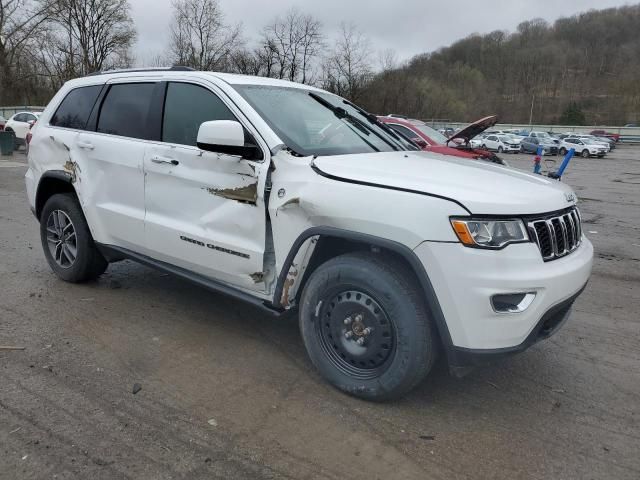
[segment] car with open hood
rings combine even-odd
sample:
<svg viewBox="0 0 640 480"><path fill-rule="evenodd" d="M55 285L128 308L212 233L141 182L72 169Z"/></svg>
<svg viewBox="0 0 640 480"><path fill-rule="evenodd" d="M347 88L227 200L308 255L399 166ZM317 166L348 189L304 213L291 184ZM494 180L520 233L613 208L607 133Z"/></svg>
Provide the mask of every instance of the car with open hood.
<svg viewBox="0 0 640 480"><path fill-rule="evenodd" d="M490 161L494 163L505 164L502 159L487 149L475 148L468 143L469 135L476 135L482 132L484 128L489 128L497 121L497 117L491 117L494 121L481 120L472 124L449 137L446 136L439 131L419 120L411 119L403 119L388 116L378 117L379 121L387 125L415 143L424 151L428 151L470 159Z"/></svg>
<svg viewBox="0 0 640 480"><path fill-rule="evenodd" d="M28 202L38 222L44 256L55 276L76 284L98 278L112 263L128 258L256 306L255 314L277 317L296 312L303 343L310 359L323 378L343 392L371 401L402 397L426 377L440 354L456 376L467 373L470 367L523 350L556 332L564 322L590 275L593 247L582 231L576 195L566 183L492 163L424 150L386 124L346 99L311 86L269 78L170 68L104 72L69 81L59 90L33 128L25 177ZM231 354L225 361L238 362L243 358Z"/></svg>

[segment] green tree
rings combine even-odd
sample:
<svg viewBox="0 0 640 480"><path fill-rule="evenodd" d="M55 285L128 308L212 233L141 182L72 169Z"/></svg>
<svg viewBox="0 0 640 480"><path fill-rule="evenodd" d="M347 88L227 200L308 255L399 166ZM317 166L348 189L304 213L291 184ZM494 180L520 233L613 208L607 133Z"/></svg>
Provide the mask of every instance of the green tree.
<svg viewBox="0 0 640 480"><path fill-rule="evenodd" d="M584 125L586 121L585 115L576 102L571 102L565 109L559 119L559 123L563 125Z"/></svg>

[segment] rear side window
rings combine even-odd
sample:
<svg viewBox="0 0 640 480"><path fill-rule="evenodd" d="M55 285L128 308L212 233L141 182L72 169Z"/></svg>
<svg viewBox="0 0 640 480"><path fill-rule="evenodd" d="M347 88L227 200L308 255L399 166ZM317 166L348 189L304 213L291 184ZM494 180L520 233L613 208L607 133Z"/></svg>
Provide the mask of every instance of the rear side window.
<svg viewBox="0 0 640 480"><path fill-rule="evenodd" d="M197 146L197 134L200 126L203 122L215 120L236 120L234 115L214 93L200 86L184 83L169 83L167 87L162 132L162 141L164 142L184 145Z"/></svg>
<svg viewBox="0 0 640 480"><path fill-rule="evenodd" d="M50 121L50 125L55 126L82 130L86 128L86 125L95 102L102 88L101 84L94 86L90 86L77 88L68 93L58 108Z"/></svg>
<svg viewBox="0 0 640 480"><path fill-rule="evenodd" d="M136 83L134 84L116 84L111 86L102 105L97 124L97 132L143 139L148 138L148 115L155 83Z"/></svg>

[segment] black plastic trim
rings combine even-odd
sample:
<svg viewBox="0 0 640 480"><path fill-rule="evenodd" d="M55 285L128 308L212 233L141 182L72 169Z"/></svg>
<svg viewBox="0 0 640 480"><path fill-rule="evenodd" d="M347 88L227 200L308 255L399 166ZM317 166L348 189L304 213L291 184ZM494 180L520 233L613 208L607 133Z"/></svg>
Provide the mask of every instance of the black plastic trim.
<svg viewBox="0 0 640 480"><path fill-rule="evenodd" d="M559 330L568 319L573 303L586 287L587 283L580 288L580 290L565 300L549 308L541 318L526 339L520 344L515 346L495 349L473 349L461 347L453 347L449 358L450 364L453 370L486 364L521 352L527 349L539 341L548 338ZM544 324L550 319L558 315L564 316L548 331L543 331Z"/></svg>
<svg viewBox="0 0 640 480"><path fill-rule="evenodd" d="M271 306L268 302L236 288L223 283L168 263L157 260L121 247L96 243L96 245L102 254L108 259L121 259L126 258L142 264L177 276L209 289L251 304L257 307L273 316L279 316L283 314L285 310L280 310Z"/></svg>
<svg viewBox="0 0 640 480"><path fill-rule="evenodd" d="M441 195L405 188L392 186L357 180L336 176L325 172L312 162L311 167L315 173L326 178L337 181L360 185L386 189L422 195L437 198L455 203L471 215L473 213L460 202L454 199Z"/></svg>
<svg viewBox="0 0 640 480"><path fill-rule="evenodd" d="M36 195L35 199L36 207L38 204L38 197L40 194L40 188L42 184L44 179L50 178L58 180L73 185L73 179L72 175L68 172L63 170L49 170L44 172L40 178L36 191ZM32 208L32 211L38 220L41 212L36 209Z"/></svg>
<svg viewBox="0 0 640 480"><path fill-rule="evenodd" d="M315 236L341 238L360 242L390 250L401 256L408 262L418 279L427 301L427 306L436 324L444 348L448 355L452 347L452 340L441 308L434 289L427 273L421 262L413 251L403 244L390 240L366 234L325 226L323 227L313 227L304 231L294 242L286 258L277 280L273 304L274 308L282 308L281 299L286 278L294 259L303 243L311 237Z"/></svg>

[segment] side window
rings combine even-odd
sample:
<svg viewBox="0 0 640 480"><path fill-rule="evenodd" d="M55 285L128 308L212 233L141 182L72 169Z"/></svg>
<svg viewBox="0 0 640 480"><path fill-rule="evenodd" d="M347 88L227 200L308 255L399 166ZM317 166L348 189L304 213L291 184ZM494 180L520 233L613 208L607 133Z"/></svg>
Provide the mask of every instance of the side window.
<svg viewBox="0 0 640 480"><path fill-rule="evenodd" d="M406 137L410 139L420 138L419 137L415 132L414 132L410 129L404 126L396 124L389 124L389 126Z"/></svg>
<svg viewBox="0 0 640 480"><path fill-rule="evenodd" d="M191 84L173 82L168 84L166 95L162 131L162 141L184 145L197 146L197 136L200 125L205 121L220 120L238 120L217 95L203 87Z"/></svg>
<svg viewBox="0 0 640 480"><path fill-rule="evenodd" d="M14 116L14 121L19 122L25 122L25 114L21 113Z"/></svg>
<svg viewBox="0 0 640 480"><path fill-rule="evenodd" d="M152 95L155 85L154 83L132 83L130 84L115 84L111 86L101 107L97 125L98 132L134 138L144 139L148 137L147 120L149 109L151 105Z"/></svg>
<svg viewBox="0 0 640 480"><path fill-rule="evenodd" d="M61 103L50 121L50 125L81 130L85 129L89 116L102 87L100 84L95 86L81 87L70 91Z"/></svg>

